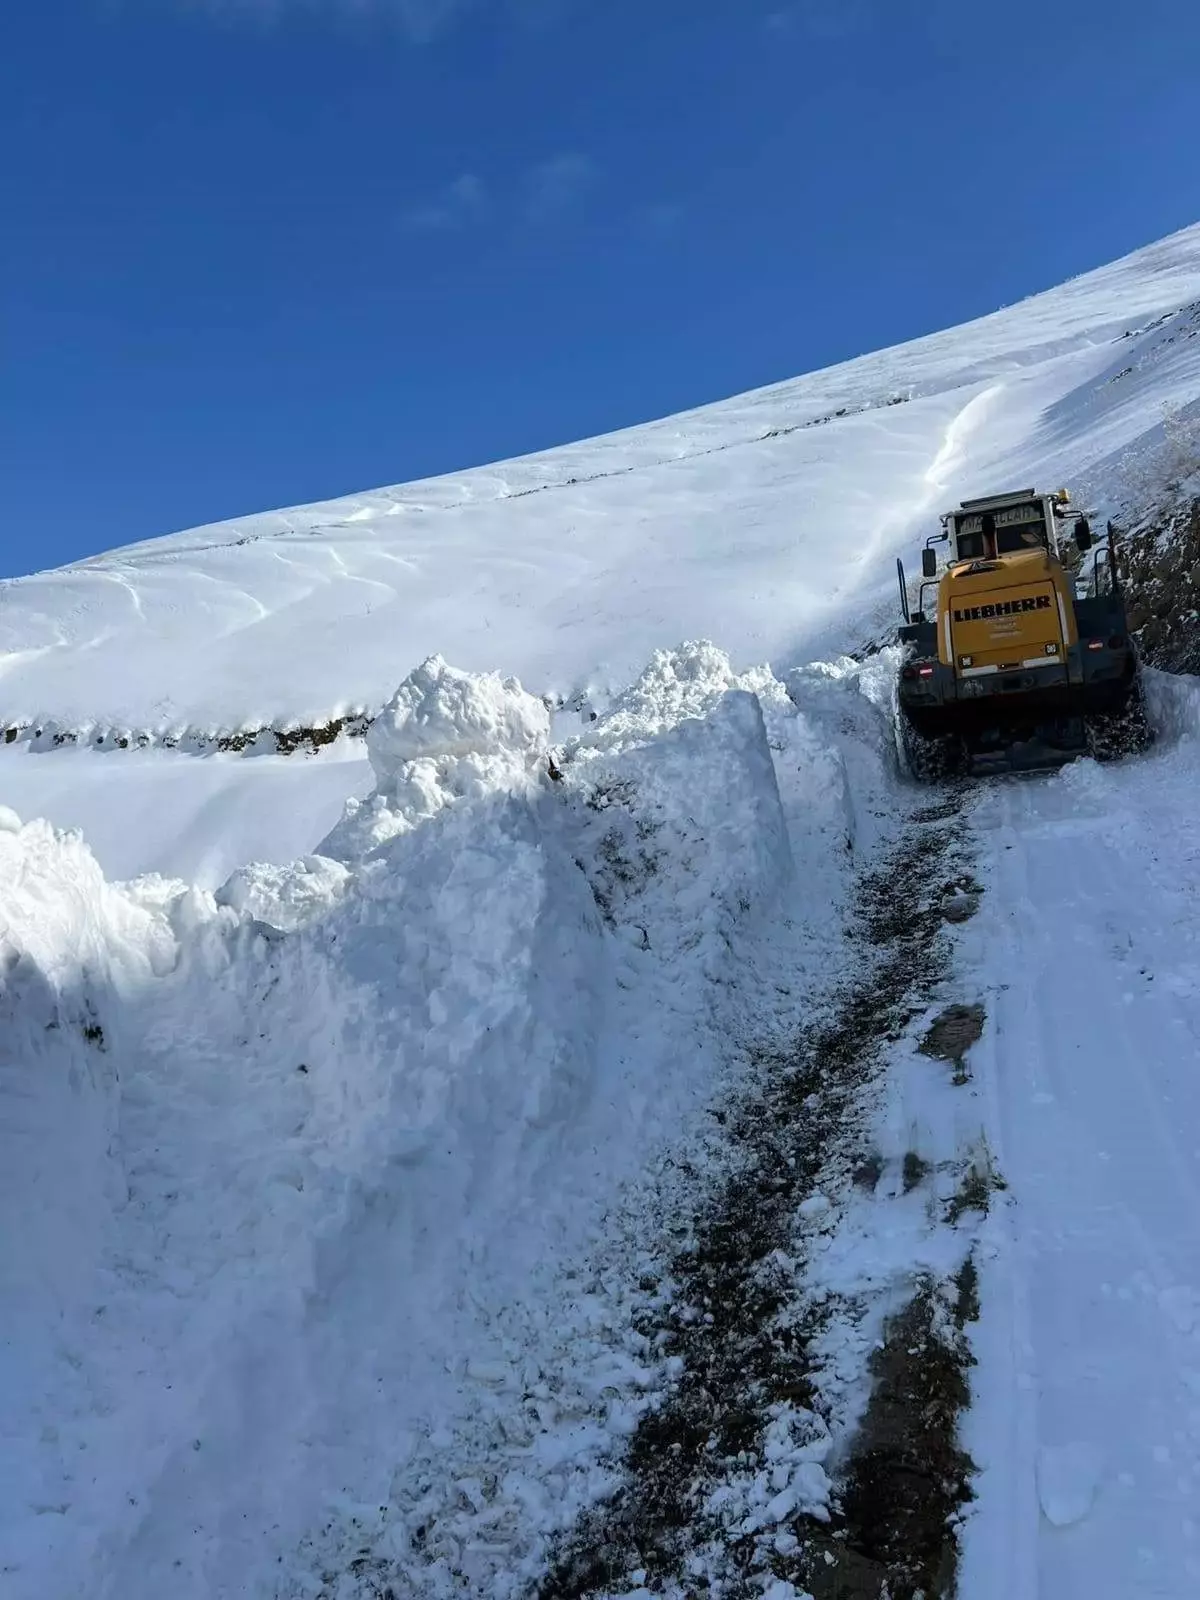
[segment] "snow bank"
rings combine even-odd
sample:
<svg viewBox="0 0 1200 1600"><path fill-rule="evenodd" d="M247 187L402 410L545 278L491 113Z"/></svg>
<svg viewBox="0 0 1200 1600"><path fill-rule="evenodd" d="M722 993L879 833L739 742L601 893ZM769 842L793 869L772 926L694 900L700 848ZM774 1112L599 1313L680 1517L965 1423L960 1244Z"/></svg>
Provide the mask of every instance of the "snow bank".
<svg viewBox="0 0 1200 1600"><path fill-rule="evenodd" d="M787 693L808 733L809 754L799 769L804 778L806 798L811 796L813 774L825 765L824 790L835 802L844 827L845 847L851 854L869 852L881 835L881 819L890 812L890 796L899 772L894 709L895 686L900 654L899 647L882 650L863 663L846 656L832 663L816 663L795 670L787 677Z"/></svg>
<svg viewBox="0 0 1200 1600"><path fill-rule="evenodd" d="M1143 672L1150 720L1159 736L1173 742L1194 741L1200 733L1200 678L1191 675L1170 673L1147 668Z"/></svg>
<svg viewBox="0 0 1200 1600"><path fill-rule="evenodd" d="M175 943L166 924L106 882L79 836L57 833L41 820L23 826L6 807L0 822L0 1018L0 1093L4 1106L4 1158L0 1163L0 1209L9 1222L20 1216L22 1227L6 1226L0 1269L6 1295L18 1281L36 1290L35 1299L15 1302L22 1315L59 1322L69 1319L80 1298L78 1267L98 1248L107 1216L119 1199L120 1182L110 1156L119 1118L123 1004L172 969ZM5 1316L6 1358L0 1377L19 1395L24 1362L36 1352L14 1347L12 1320Z"/></svg>
<svg viewBox="0 0 1200 1600"><path fill-rule="evenodd" d="M656 1362L626 1327L599 1337L596 1307L564 1302L564 1281L623 1188L704 1104L729 1062L731 1033L761 1019L763 986L819 969L845 877L847 758L830 729L875 716L847 671L799 694L762 670L739 675L712 645L661 652L613 709L550 755L550 712L512 680L458 672L434 656L407 678L368 738L375 791L351 802L319 851L291 865L240 868L216 894L166 878L107 884L79 837L0 817L6 1046L2 1082L21 1111L0 1134L7 1212L32 1219L3 1249L5 1419L13 1440L0 1546L15 1598L111 1594L130 1600L272 1594L283 1557L317 1527L334 1530L311 1558L390 1506L389 1547L433 1595L466 1571L456 1453L466 1435L503 1465L477 1508L473 1579L485 1593L536 1569L545 1537L603 1482L603 1461L635 1419ZM527 1401L550 1363L574 1375L537 1412L538 1458L513 1477L513 1440L530 1440ZM780 913L807 935L780 950ZM441 1527L451 1556L414 1532Z"/></svg>
<svg viewBox="0 0 1200 1600"><path fill-rule="evenodd" d="M88 1395L81 1360L104 1304L101 1263L112 1248L115 1218L127 1200L124 1174L114 1148L118 1142L127 1047L124 1009L143 987L164 981L174 960L174 941L165 923L107 883L78 835L57 833L41 820L24 825L5 807L0 817L0 1216L0 1418L0 1509L3 1561L37 1572L55 1540L69 1494L64 1488L68 1449L58 1432L64 1409L104 1403L102 1394ZM61 1593L50 1561L40 1593ZM86 1479L89 1464L77 1457L73 1467Z"/></svg>
<svg viewBox="0 0 1200 1600"><path fill-rule="evenodd" d="M747 685L781 689L767 674L738 677L725 654L705 642L656 653L646 671L595 727L559 751L568 793L584 804L579 815L594 851L593 884L598 902L612 923L629 922L637 905L656 925L637 924L647 949L675 952L703 949L702 968L712 976L728 957L721 940L750 909L769 912L792 879L793 859L760 698ZM676 878L669 898L648 891L666 862Z"/></svg>

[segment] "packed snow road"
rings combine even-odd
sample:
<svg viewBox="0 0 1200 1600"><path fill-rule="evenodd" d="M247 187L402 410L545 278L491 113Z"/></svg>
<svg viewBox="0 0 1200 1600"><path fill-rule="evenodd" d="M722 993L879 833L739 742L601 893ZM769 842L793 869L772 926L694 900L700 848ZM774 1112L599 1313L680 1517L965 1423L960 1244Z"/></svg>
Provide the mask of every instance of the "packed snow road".
<svg viewBox="0 0 1200 1600"><path fill-rule="evenodd" d="M987 788L972 811L980 875L989 890L963 945L991 1017L974 1059L993 1150L1012 1197L989 1222L991 1257L985 1264L977 1401L969 1426L970 1446L983 1470L963 1592L973 1600L992 1595L1182 1598L1200 1592L1200 1080L1200 840L1195 831L1197 752L1194 735L1121 767L1074 766L1052 781L1001 783ZM1168 729L1196 689L1159 681L1159 711Z"/></svg>
<svg viewBox="0 0 1200 1600"><path fill-rule="evenodd" d="M569 1529L536 1593L539 1600L568 1600L649 1591L681 1598L699 1592L731 1600L811 1594L820 1600L941 1593L957 1571L957 1516L969 1496L970 1466L957 1437L969 1357L965 1331L977 1312L972 1232L949 1186L970 1178L971 1165L923 1131L914 1147L913 1098L936 1100L939 1069L922 1064L905 1107L901 1078L913 1078L912 1025L950 978L956 931L974 899L974 880L961 871L965 841L953 802L913 810L899 840L859 879L847 931L847 964L798 1037L766 1052L720 1114L727 1149L693 1204L653 1326L679 1369L676 1380L638 1420L618 1487Z"/></svg>

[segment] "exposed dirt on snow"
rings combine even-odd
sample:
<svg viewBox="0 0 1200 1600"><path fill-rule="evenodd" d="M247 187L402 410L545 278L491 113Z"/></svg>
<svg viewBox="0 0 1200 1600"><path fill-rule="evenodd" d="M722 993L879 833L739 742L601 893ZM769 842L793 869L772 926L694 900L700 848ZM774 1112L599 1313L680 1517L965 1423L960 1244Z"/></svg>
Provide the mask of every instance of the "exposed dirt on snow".
<svg viewBox="0 0 1200 1600"><path fill-rule="evenodd" d="M937 1017L923 1039L920 1047L922 1054L953 1063L957 1079L967 1080L966 1057L971 1047L981 1038L986 1018L984 1008L978 1004L950 1006Z"/></svg>
<svg viewBox="0 0 1200 1600"><path fill-rule="evenodd" d="M823 1535L817 1532L804 1579L814 1600L912 1600L952 1595L958 1555L952 1520L972 1497L973 1464L958 1442L958 1417L970 1401L966 1374L973 1361L964 1332L978 1314L975 1266L970 1258L950 1285L924 1284L903 1311L889 1322L883 1344L871 1363L873 1394L859 1432L841 1498L841 1518Z"/></svg>
<svg viewBox="0 0 1200 1600"><path fill-rule="evenodd" d="M835 1313L829 1299L796 1304L797 1281L774 1264L795 1248L796 1213L854 1185L870 1187L879 1174L866 1115L873 1087L886 1067L887 1050L928 1006L952 949L948 910L979 889L961 868L963 791L948 791L917 812L901 844L858 885L855 935L862 957L854 974L831 996L828 1013L786 1053L761 1058L750 1089L723 1115L733 1157L726 1177L701 1210L669 1273L674 1285L668 1350L682 1362L681 1376L661 1404L644 1415L630 1443L624 1484L612 1498L591 1510L560 1550L538 1592L539 1600L569 1600L644 1589L758 1596L765 1579L779 1579L824 1600L904 1600L950 1594L958 1558L952 1515L969 1497L970 1462L958 1444L957 1422L968 1397L965 1375L970 1359L962 1329L975 1312L972 1265L947 1282L924 1278L887 1326L872 1369L873 1397L841 1465L830 1503L731 1531L712 1510L711 1497L721 1482L762 1462L768 1424L790 1407L836 1429L838 1418L824 1416L814 1347ZM720 1581L702 1576L694 1552L720 1546ZM926 1176L916 1154L905 1166L905 1192Z"/></svg>

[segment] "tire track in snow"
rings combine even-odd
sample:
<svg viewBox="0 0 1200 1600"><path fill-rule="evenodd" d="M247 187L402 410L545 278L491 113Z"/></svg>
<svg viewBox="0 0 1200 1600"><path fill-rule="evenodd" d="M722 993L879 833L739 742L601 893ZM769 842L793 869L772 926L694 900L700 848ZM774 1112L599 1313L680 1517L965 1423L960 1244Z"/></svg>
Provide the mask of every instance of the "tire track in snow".
<svg viewBox="0 0 1200 1600"><path fill-rule="evenodd" d="M1160 929L1173 889L1155 866L1147 827L1128 827L1156 780L1156 763L1137 763L1120 773L1079 771L1056 781L997 787L977 813L995 877L995 915L984 919L988 945L980 954L1000 993L992 1052L983 1054L994 1130L1015 1204L997 1225L995 1277L1010 1308L1011 1366L997 1331L981 1349L987 1415L1003 1409L997 1392L1016 1376L1021 1424L992 1453L984 1483L984 1520L970 1570L982 1600L1008 1593L1184 1594L1200 1585L1200 1534L1192 1512L1200 1481L1200 1288L1195 1266L1200 1240L1193 1038L1171 984L1174 941ZM1022 1588L991 1564L1008 1545L1023 1565Z"/></svg>

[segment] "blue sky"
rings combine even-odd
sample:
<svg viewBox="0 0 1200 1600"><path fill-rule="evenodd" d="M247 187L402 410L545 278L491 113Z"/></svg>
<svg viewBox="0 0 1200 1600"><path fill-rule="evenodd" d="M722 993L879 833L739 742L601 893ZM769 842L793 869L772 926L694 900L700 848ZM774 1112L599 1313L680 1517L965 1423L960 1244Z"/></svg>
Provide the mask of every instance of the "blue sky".
<svg viewBox="0 0 1200 1600"><path fill-rule="evenodd" d="M1172 0L1005 0L399 0L12 0L0 29L4 325L0 572L28 571L192 524L477 464L669 413L985 313L1200 218L1200 165L1195 158L1200 9Z"/></svg>

